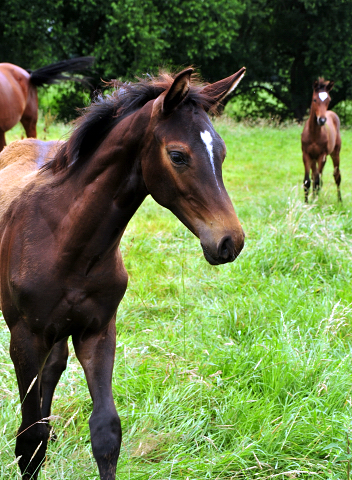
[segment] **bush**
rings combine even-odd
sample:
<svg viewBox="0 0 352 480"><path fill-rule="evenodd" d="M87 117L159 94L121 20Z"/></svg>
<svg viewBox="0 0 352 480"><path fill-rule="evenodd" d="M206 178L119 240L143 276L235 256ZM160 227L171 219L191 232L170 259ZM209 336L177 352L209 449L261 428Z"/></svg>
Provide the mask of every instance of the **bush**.
<svg viewBox="0 0 352 480"><path fill-rule="evenodd" d="M91 100L89 90L85 88L79 83L74 83L72 82L59 85L53 85L46 88L42 88L38 90L39 102L39 108L43 111L44 115L48 112L58 120L66 123L78 117L80 113L80 109L90 104Z"/></svg>

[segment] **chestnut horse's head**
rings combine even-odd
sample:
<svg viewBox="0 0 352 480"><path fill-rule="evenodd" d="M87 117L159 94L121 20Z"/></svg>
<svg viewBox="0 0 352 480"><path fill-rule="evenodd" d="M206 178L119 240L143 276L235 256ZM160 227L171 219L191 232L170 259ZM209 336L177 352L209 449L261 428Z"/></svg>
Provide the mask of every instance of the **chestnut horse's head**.
<svg viewBox="0 0 352 480"><path fill-rule="evenodd" d="M234 89L245 74L245 67L235 74L221 81L201 87L191 85L192 69L186 69L173 79L169 78L169 87L154 100L147 134L148 140L142 158L142 169L144 181L148 191L157 202L171 210L200 240L205 257L210 264L217 265L233 261L243 248L245 235L223 183L222 174L222 166L226 153L225 143L214 129L207 112L218 105L221 100Z"/></svg>
<svg viewBox="0 0 352 480"><path fill-rule="evenodd" d="M311 107L316 116L318 125L323 126L326 122L326 114L331 99L329 93L333 87L334 83L333 81L325 81L324 78L320 78L313 83L313 94Z"/></svg>

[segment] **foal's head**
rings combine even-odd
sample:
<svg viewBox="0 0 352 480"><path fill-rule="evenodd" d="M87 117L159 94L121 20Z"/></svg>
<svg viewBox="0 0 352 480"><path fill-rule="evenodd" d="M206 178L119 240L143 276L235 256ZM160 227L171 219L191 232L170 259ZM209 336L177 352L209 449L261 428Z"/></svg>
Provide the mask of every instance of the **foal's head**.
<svg viewBox="0 0 352 480"><path fill-rule="evenodd" d="M329 93L333 87L334 83L333 81L325 81L324 78L320 78L314 82L313 87L313 94L311 108L316 116L318 125L323 126L326 122L326 113L331 99Z"/></svg>
<svg viewBox="0 0 352 480"><path fill-rule="evenodd" d="M192 69L184 70L173 79L169 77L169 87L154 100L142 158L142 169L144 181L148 191L158 203L168 208L200 239L204 254L209 263L216 265L233 261L244 247L244 233L223 183L222 174L222 164L225 158L226 150L224 142L214 129L207 112L218 104L222 98L235 88L245 73L244 67L239 72L221 81L203 87L191 85Z"/></svg>

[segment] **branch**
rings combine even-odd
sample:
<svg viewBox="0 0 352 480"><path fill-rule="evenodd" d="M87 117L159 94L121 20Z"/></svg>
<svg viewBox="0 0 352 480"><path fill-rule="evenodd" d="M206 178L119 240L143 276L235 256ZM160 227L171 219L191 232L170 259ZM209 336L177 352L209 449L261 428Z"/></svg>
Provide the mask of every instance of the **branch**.
<svg viewBox="0 0 352 480"><path fill-rule="evenodd" d="M236 91L233 92L228 95L223 99L222 104L222 109L220 110L223 110L228 102L237 96L241 94L246 93L252 90L257 89L265 90L266 91L272 95L285 105L290 110L290 106L287 102L275 89L271 90L271 89L262 85L258 85L256 86L252 86L244 88L245 89L242 88L240 92Z"/></svg>

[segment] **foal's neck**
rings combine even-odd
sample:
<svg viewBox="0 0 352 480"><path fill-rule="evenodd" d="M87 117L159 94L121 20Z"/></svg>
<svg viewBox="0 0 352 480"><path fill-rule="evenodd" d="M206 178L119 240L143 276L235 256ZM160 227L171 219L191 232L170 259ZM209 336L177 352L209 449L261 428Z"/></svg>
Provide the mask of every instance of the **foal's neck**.
<svg viewBox="0 0 352 480"><path fill-rule="evenodd" d="M318 125L317 121L317 117L311 105L310 114L308 119L309 131L312 133L310 134L320 135L321 130L321 126Z"/></svg>
<svg viewBox="0 0 352 480"><path fill-rule="evenodd" d="M74 172L64 183L67 192L70 199L67 206L68 211L62 221L63 249L70 251L76 249L76 253L72 251L73 256L82 255L86 258L103 255L107 251L112 250L117 247L128 223L148 193L142 175L140 157L146 131L150 117L137 112L122 120L108 135L89 159Z"/></svg>

